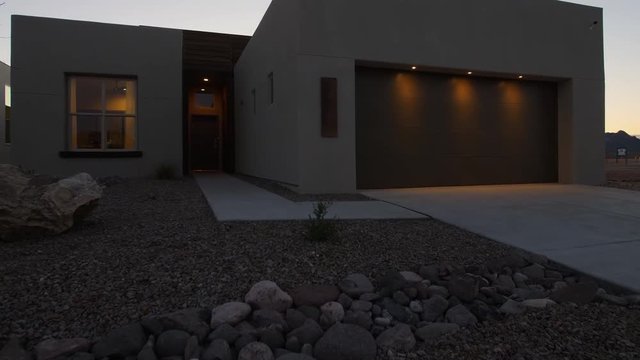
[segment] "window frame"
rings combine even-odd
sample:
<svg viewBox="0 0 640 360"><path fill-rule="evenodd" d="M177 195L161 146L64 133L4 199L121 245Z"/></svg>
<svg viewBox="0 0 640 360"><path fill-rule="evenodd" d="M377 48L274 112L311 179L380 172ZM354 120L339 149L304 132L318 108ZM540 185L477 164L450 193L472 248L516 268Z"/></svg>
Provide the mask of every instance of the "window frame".
<svg viewBox="0 0 640 360"><path fill-rule="evenodd" d="M65 110L66 121L66 140L65 153L139 153L139 104L138 100L139 96L139 81L137 75L107 74L83 73L65 73L66 111ZM71 98L71 90L70 86L72 78L95 78L102 79L101 92L101 112L78 112L72 113L70 108ZM105 80L114 80L135 81L135 114L107 114L106 103L106 91ZM72 117L89 116L100 117L101 147L96 149L73 148L73 132ZM106 147L106 121L107 118L133 118L135 121L135 147L128 149L111 149Z"/></svg>

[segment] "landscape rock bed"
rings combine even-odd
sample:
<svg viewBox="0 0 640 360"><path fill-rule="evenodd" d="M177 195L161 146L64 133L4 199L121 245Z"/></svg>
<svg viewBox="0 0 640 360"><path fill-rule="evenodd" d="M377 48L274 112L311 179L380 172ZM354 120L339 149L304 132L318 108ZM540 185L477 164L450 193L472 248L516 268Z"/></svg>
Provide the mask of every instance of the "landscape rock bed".
<svg viewBox="0 0 640 360"><path fill-rule="evenodd" d="M241 301L227 302L209 309L187 309L164 315L146 317L139 321L114 330L95 342L82 338L44 340L34 347L33 356L38 360L75 359L126 359L153 360L157 359L246 360L375 360L378 356L419 358L427 353L415 349L418 343L429 346L466 328L472 331L480 324L490 322L495 325L509 316L516 316L529 312L544 312L561 304L573 306L585 305L594 301L621 306L634 306L640 304L640 295L617 296L608 293L592 280L580 277L550 263L544 258L514 252L485 265L464 267L445 264L434 264L420 267L417 271L391 271L379 278L376 286L366 275L358 273L350 274L334 285L303 285L286 292L272 281L264 280L253 285ZM0 359L28 360L31 356L14 338L0 352ZM625 355L639 356L640 352L632 351Z"/></svg>
<svg viewBox="0 0 640 360"><path fill-rule="evenodd" d="M71 231L55 237L36 238L17 243L0 243L0 348L15 334L26 340L25 348L32 352L42 340L71 338L104 339L113 331L127 324L135 324L159 314L190 313L189 319L205 319L206 331L223 333L230 328L223 325L212 331L209 317L214 306L231 300L245 302L245 295L253 285L265 279L271 280L292 297L293 308L298 309L301 290L306 286L324 285L321 298L311 307L320 309L318 302L335 297L335 286L348 274L360 273L372 282L377 293L384 275L408 269L422 276L418 264L438 263L446 269L455 264L468 270L507 256L512 248L435 220L365 221L339 221L337 241L316 244L304 240L304 222L258 222L218 223L192 179L173 181L125 181L107 188L99 206L90 216ZM640 309L638 305L619 306L597 300L585 305L563 303L540 310L528 310L521 314L505 316L461 328L432 342L424 342L412 332L417 344L410 352L378 348L377 359L386 359L632 359L637 358L640 341ZM367 295L347 298L339 289L338 301L345 311L342 323L368 322L362 312L373 312L373 304L384 300ZM210 345L206 338L198 343L204 352ZM404 297L394 292L388 298L405 302ZM378 320L384 328L393 327L392 321ZM315 317L319 312L303 306L307 314ZM259 312L257 320L269 319ZM553 264L544 267L554 272ZM253 322L254 308L248 319ZM144 329L144 343L149 340Z"/></svg>

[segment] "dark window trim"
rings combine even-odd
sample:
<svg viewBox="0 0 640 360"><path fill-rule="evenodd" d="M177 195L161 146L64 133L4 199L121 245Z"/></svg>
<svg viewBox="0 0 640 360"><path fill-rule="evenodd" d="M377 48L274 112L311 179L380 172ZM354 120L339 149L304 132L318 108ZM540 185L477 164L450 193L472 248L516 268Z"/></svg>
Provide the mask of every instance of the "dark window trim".
<svg viewBox="0 0 640 360"><path fill-rule="evenodd" d="M112 78L133 79L138 80L138 76L137 75L125 74L114 74L96 73L74 72L65 72L65 77L76 76L90 77L105 78Z"/></svg>
<svg viewBox="0 0 640 360"><path fill-rule="evenodd" d="M62 158L139 158L143 156L142 151L60 151L58 155Z"/></svg>

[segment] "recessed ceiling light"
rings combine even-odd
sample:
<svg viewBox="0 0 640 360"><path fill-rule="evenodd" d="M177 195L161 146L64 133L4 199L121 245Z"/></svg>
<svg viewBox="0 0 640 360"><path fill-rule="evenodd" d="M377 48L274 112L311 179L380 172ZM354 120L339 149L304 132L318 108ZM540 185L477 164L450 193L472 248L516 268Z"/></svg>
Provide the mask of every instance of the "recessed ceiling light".
<svg viewBox="0 0 640 360"><path fill-rule="evenodd" d="M525 77L523 75L519 75L518 77L519 79L523 79Z"/></svg>
<svg viewBox="0 0 640 360"><path fill-rule="evenodd" d="M123 88L123 91L127 91L127 88Z"/></svg>
<svg viewBox="0 0 640 360"><path fill-rule="evenodd" d="M470 71L467 72L468 75L472 75L474 73Z"/></svg>
<svg viewBox="0 0 640 360"><path fill-rule="evenodd" d="M412 66L411 68L412 70L416 70L418 68L416 66Z"/></svg>
<svg viewBox="0 0 640 360"><path fill-rule="evenodd" d="M207 91L203 88L200 90L203 92Z"/></svg>
<svg viewBox="0 0 640 360"><path fill-rule="evenodd" d="M204 78L203 80L204 82L208 82L210 80L208 78Z"/></svg>

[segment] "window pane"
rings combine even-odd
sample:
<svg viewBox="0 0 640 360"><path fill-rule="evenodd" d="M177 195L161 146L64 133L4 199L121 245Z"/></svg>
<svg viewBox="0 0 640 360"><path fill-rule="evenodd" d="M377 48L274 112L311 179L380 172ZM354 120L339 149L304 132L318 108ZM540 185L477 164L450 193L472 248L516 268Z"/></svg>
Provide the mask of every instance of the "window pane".
<svg viewBox="0 0 640 360"><path fill-rule="evenodd" d="M110 116L105 119L106 123L105 124L107 135L107 149L123 149L132 150L136 148L135 137L135 132L136 128L135 123L135 117L130 117Z"/></svg>
<svg viewBox="0 0 640 360"><path fill-rule="evenodd" d="M102 79L85 77L73 77L69 84L70 88L70 92L69 96L70 100L70 111L73 113L100 113L102 110Z"/></svg>
<svg viewBox="0 0 640 360"><path fill-rule="evenodd" d="M136 86L135 81L123 79L106 79L105 84L106 110L107 114L125 114L134 115L136 112L135 105L136 107L136 101L135 97L136 93Z"/></svg>
<svg viewBox="0 0 640 360"><path fill-rule="evenodd" d="M214 94L212 93L196 93L195 96L195 102L197 107L202 108L214 108Z"/></svg>
<svg viewBox="0 0 640 360"><path fill-rule="evenodd" d="M74 140L73 148L80 149L101 149L101 116L72 116L72 138Z"/></svg>
<svg viewBox="0 0 640 360"><path fill-rule="evenodd" d="M11 107L11 87L7 85L5 85L5 106Z"/></svg>

